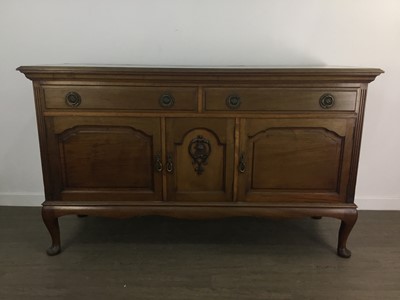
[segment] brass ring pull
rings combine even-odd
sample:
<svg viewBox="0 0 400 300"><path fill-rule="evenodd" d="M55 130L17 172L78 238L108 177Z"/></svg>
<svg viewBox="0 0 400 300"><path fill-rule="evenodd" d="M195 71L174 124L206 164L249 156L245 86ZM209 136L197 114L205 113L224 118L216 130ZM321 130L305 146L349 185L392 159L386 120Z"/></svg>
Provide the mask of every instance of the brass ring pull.
<svg viewBox="0 0 400 300"><path fill-rule="evenodd" d="M169 108L173 106L175 102L175 100L173 96L167 93L160 96L159 103L162 107L167 108Z"/></svg>
<svg viewBox="0 0 400 300"><path fill-rule="evenodd" d="M160 172L162 172L163 168L163 164L162 164L160 155L158 153L156 156L155 154L154 161L154 167L155 171Z"/></svg>
<svg viewBox="0 0 400 300"><path fill-rule="evenodd" d="M335 102L334 96L330 94L325 94L321 96L319 101L320 105L323 109L329 109L334 106Z"/></svg>
<svg viewBox="0 0 400 300"><path fill-rule="evenodd" d="M65 101L68 106L74 107L78 107L81 103L81 96L76 92L68 92L65 96Z"/></svg>
<svg viewBox="0 0 400 300"><path fill-rule="evenodd" d="M241 173L244 173L246 170L246 166L244 154L243 152L240 156L239 161L238 167L238 171Z"/></svg>
<svg viewBox="0 0 400 300"><path fill-rule="evenodd" d="M169 154L167 156L166 171L169 173L173 173L174 171L173 161L172 156L173 155Z"/></svg>
<svg viewBox="0 0 400 300"><path fill-rule="evenodd" d="M236 109L240 106L241 102L240 97L235 95L231 95L227 97L226 101L226 105L231 109Z"/></svg>

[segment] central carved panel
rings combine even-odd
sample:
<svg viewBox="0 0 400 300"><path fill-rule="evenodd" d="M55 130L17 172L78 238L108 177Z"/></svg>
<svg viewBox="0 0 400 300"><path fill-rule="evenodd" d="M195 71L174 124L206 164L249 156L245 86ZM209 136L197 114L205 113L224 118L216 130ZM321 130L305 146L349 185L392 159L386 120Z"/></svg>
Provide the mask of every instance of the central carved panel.
<svg viewBox="0 0 400 300"><path fill-rule="evenodd" d="M203 174L204 169L204 165L207 165L207 161L209 156L211 153L211 145L209 141L201 135L198 135L196 138L192 139L188 147L188 152L192 159L192 163L194 167L195 172L199 175Z"/></svg>

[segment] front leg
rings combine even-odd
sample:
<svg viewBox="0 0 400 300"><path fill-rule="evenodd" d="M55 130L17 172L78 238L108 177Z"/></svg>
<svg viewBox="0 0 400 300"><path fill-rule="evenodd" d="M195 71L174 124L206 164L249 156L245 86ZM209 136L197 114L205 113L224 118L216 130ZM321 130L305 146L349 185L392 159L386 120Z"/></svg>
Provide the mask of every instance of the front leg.
<svg viewBox="0 0 400 300"><path fill-rule="evenodd" d="M49 256L53 256L58 254L61 252L60 237L60 232L58 220L54 213L54 210L48 207L44 206L42 209L42 216L44 223L46 226L51 236L52 241L52 245L47 249L47 253Z"/></svg>
<svg viewBox="0 0 400 300"><path fill-rule="evenodd" d="M346 247L347 240L350 233L357 220L358 214L357 210L355 209L354 209L350 211L346 211L345 215L342 219L341 225L339 230L339 234L337 252L338 256L345 258L349 258L351 255L351 251L348 249Z"/></svg>

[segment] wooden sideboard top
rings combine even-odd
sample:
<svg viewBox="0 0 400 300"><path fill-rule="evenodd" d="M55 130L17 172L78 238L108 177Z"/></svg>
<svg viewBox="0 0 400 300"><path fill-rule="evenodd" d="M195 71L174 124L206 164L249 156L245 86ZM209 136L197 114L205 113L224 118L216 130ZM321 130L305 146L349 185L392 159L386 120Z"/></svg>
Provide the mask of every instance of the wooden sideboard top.
<svg viewBox="0 0 400 300"><path fill-rule="evenodd" d="M144 66L122 65L67 65L60 65L22 66L16 69L25 74L27 78L32 80L73 79L88 80L93 79L118 79L122 80L133 79L146 81L153 80L164 81L167 77L169 82L174 81L184 82L195 81L219 82L229 78L230 81L235 80L245 82L253 81L256 82L284 81L291 82L297 81L301 82L308 81L351 82L370 83L377 76L385 71L378 68L331 67L327 66L315 67L276 67L254 66L162 66Z"/></svg>

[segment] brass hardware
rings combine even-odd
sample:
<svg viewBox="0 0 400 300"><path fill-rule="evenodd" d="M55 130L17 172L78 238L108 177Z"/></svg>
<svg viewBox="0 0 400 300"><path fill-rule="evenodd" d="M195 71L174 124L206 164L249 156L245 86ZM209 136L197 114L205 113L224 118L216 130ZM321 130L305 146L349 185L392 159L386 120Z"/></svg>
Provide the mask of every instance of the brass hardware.
<svg viewBox="0 0 400 300"><path fill-rule="evenodd" d="M241 102L240 97L235 95L231 95L227 97L226 101L226 105L231 109L236 109L240 106Z"/></svg>
<svg viewBox="0 0 400 300"><path fill-rule="evenodd" d="M65 100L66 104L72 107L76 107L80 105L81 103L81 99L80 95L76 92L68 92L65 96Z"/></svg>
<svg viewBox="0 0 400 300"><path fill-rule="evenodd" d="M172 156L173 155L169 154L167 156L166 171L169 173L173 173L174 171L173 161Z"/></svg>
<svg viewBox="0 0 400 300"><path fill-rule="evenodd" d="M320 106L324 109L328 109L334 106L335 102L334 96L330 94L325 94L320 97L319 102Z"/></svg>
<svg viewBox="0 0 400 300"><path fill-rule="evenodd" d="M238 167L238 171L241 173L244 173L246 169L246 166L244 154L243 152L240 156L239 161Z"/></svg>
<svg viewBox="0 0 400 300"><path fill-rule="evenodd" d="M163 164L162 164L160 155L158 153L156 156L155 154L154 161L154 167L155 171L160 172L162 172L163 168Z"/></svg>
<svg viewBox="0 0 400 300"><path fill-rule="evenodd" d="M188 152L192 159L192 164L194 165L194 169L197 174L200 175L202 174L204 170L204 166L202 165L207 165L207 161L209 156L211 152L211 146L209 140L200 135L198 135L198 136L190 141L188 148Z"/></svg>
<svg viewBox="0 0 400 300"><path fill-rule="evenodd" d="M160 105L165 108L168 108L173 106L175 102L175 100L173 96L167 93L162 95L161 96L159 100Z"/></svg>

